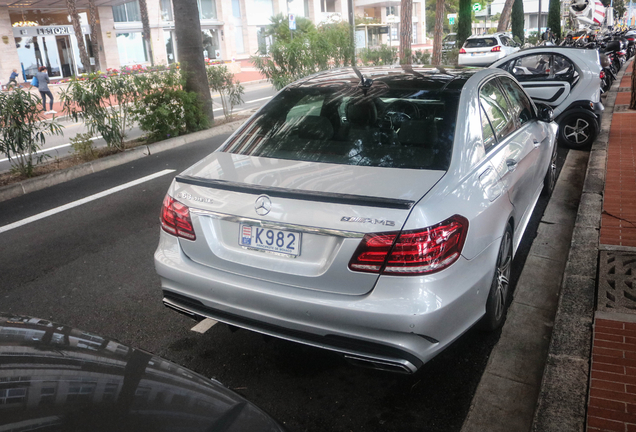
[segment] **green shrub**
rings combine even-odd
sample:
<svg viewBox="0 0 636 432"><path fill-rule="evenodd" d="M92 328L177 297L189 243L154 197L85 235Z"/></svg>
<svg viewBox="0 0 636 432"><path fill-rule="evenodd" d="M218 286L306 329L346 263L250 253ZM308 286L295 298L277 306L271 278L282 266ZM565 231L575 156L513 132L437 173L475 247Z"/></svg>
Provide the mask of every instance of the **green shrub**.
<svg viewBox="0 0 636 432"><path fill-rule="evenodd" d="M183 79L177 71L168 71L163 73L159 72L134 76L134 82L139 96L131 109L131 113L143 131L147 132L149 141L157 141L193 132L207 128L210 124L198 100L196 93L183 90Z"/></svg>
<svg viewBox="0 0 636 432"><path fill-rule="evenodd" d="M375 66L382 65L391 65L396 63L398 57L397 52L397 47L390 47L386 45L382 45L378 48L364 48L360 51L359 56L362 62L366 65L371 65Z"/></svg>
<svg viewBox="0 0 636 432"><path fill-rule="evenodd" d="M420 51L422 50L414 52L413 58L413 62L416 64L423 64L427 65L430 64L431 56L431 54L428 50L424 51Z"/></svg>
<svg viewBox="0 0 636 432"><path fill-rule="evenodd" d="M88 133L78 133L75 137L70 139L73 152L80 160L87 161L94 160L97 156L95 150L93 146L92 134Z"/></svg>
<svg viewBox="0 0 636 432"><path fill-rule="evenodd" d="M223 111L225 118L228 119L232 117L233 108L243 102L244 87L238 82L234 82L234 76L224 64L219 66L210 66L206 68L207 77L210 88L219 93Z"/></svg>
<svg viewBox="0 0 636 432"><path fill-rule="evenodd" d="M41 99L27 91L17 87L13 92L0 92L0 153L7 155L13 171L27 177L34 176L34 166L49 155L37 155L41 145L45 145L46 135L62 135L62 126L54 119L45 121L41 116Z"/></svg>
<svg viewBox="0 0 636 432"><path fill-rule="evenodd" d="M132 76L109 76L105 77L98 74L89 74L87 78L79 79L75 78L70 81L67 90L60 95L63 105L63 112L76 121L83 121L89 132L94 135L101 135L109 146L121 151L126 147L124 141L126 132L130 127L130 111L133 103L137 97L137 93Z"/></svg>
<svg viewBox="0 0 636 432"><path fill-rule="evenodd" d="M457 65L458 61L459 50L458 48L454 48L454 49L442 52L442 64L447 65Z"/></svg>

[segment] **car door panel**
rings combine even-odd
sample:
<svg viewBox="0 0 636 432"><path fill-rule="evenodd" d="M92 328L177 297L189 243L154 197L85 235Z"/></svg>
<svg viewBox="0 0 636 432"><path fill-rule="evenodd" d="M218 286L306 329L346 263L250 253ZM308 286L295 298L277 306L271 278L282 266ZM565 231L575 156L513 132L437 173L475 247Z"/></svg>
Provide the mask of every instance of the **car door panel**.
<svg viewBox="0 0 636 432"><path fill-rule="evenodd" d="M551 106L558 106L566 99L570 92L571 87L569 83L565 81L549 81L548 80L540 82L533 81L529 82L521 82L521 85L535 102L539 102L547 104Z"/></svg>

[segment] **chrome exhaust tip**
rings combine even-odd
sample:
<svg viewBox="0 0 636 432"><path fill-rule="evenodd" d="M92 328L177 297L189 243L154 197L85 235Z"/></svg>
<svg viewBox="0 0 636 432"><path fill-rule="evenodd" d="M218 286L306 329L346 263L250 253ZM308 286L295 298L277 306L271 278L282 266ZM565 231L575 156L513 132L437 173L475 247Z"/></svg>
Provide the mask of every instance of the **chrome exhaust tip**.
<svg viewBox="0 0 636 432"><path fill-rule="evenodd" d="M412 374L416 372L417 368L409 362L405 360L397 360L393 361L389 360L372 358L363 357L346 354L343 356L347 362L355 366L363 367L395 373Z"/></svg>

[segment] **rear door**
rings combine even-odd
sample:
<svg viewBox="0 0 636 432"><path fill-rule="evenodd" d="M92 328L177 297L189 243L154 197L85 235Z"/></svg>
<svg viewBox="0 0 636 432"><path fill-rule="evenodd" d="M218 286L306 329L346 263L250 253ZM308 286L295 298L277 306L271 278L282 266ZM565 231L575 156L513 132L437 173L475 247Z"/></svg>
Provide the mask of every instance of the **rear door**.
<svg viewBox="0 0 636 432"><path fill-rule="evenodd" d="M482 120L482 129L485 135L486 152L503 185L503 189L507 192L514 209L514 219L516 223L520 223L527 217L528 211L534 203L537 187L536 178L540 154L534 142L537 138L535 128L528 122L521 123L519 113L507 96L507 92L497 78L492 78L480 87L480 100ZM487 124L491 127L493 137L489 139Z"/></svg>
<svg viewBox="0 0 636 432"><path fill-rule="evenodd" d="M572 86L576 85L579 76L572 62L567 58L559 54L543 53L536 53L515 58L501 67L510 72L519 82L534 101L544 103L556 108L569 96Z"/></svg>

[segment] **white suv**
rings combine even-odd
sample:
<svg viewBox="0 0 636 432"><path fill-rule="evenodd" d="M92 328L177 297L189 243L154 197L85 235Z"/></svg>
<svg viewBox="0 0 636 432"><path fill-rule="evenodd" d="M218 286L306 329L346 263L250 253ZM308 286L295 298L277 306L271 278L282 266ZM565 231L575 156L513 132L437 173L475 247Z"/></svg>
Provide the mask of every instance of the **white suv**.
<svg viewBox="0 0 636 432"><path fill-rule="evenodd" d="M504 33L497 33L487 35L473 36L469 37L464 43L463 47L459 50L458 64L464 66L487 66L496 61L501 59L514 52L519 51L520 47L510 36Z"/></svg>

